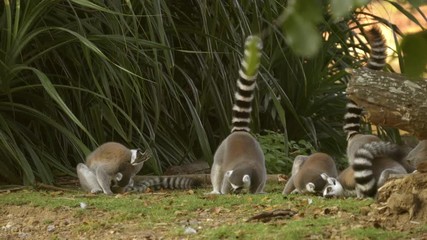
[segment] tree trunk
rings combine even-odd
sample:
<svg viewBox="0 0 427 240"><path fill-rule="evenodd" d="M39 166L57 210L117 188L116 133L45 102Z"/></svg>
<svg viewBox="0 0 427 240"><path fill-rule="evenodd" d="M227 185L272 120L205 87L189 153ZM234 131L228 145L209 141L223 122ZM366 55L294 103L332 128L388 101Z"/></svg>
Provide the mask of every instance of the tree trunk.
<svg viewBox="0 0 427 240"><path fill-rule="evenodd" d="M347 88L348 97L362 107L368 112L367 116L370 122L377 125L393 127L406 131L415 136L420 140L427 139L427 79L416 81L412 81L399 74L371 70L366 68L352 70L353 76L349 82Z"/></svg>

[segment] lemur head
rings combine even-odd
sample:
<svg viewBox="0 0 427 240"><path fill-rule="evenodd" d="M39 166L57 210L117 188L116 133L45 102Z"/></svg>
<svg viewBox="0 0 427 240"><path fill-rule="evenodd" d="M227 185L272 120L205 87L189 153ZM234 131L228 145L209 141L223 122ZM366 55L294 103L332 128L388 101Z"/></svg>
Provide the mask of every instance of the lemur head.
<svg viewBox="0 0 427 240"><path fill-rule="evenodd" d="M129 186L133 186L133 178L137 172L139 172L143 165L145 161L149 160L152 156L150 151L148 150L147 149L144 153L141 149L131 149L131 157L130 162L123 162L119 168L119 172L117 173L116 174L112 180L112 182L111 186L125 187Z"/></svg>
<svg viewBox="0 0 427 240"><path fill-rule="evenodd" d="M247 172L242 169L237 169L235 170L231 170L226 172L226 177L228 177L232 190L232 192L237 194L241 192L241 191L245 189L248 190L251 184L251 180L250 176Z"/></svg>
<svg viewBox="0 0 427 240"><path fill-rule="evenodd" d="M323 190L323 197L328 197L341 196L344 194L344 190L340 182L335 178L329 177L326 173L322 173L321 176L327 183L326 184Z"/></svg>

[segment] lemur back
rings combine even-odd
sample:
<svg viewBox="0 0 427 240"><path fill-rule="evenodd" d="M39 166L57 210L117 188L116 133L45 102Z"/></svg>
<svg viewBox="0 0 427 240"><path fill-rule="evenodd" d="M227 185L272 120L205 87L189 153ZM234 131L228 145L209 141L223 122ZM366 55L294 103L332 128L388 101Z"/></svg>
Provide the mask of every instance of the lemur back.
<svg viewBox="0 0 427 240"><path fill-rule="evenodd" d="M233 192L240 192L243 188L248 188L250 193L258 193L263 192L266 179L266 172L264 156L262 149L256 139L251 135L249 126L252 107L251 106L255 88L260 62L262 43L261 39L256 36L249 36L246 40L245 45L244 56L241 62L241 68L239 71L239 78L237 81L237 90L235 93L235 101L233 106L232 129L228 137L223 140L216 151L214 157L214 161L211 170L211 180L213 187L211 194L225 194L229 192L231 187Z"/></svg>

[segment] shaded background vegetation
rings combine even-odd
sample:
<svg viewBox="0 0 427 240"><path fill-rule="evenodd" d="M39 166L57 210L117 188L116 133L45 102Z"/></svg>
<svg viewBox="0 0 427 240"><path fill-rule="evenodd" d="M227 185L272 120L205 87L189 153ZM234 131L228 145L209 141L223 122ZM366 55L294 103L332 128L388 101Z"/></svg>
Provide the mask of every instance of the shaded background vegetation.
<svg viewBox="0 0 427 240"><path fill-rule="evenodd" d="M261 73L252 116L252 129L260 139L267 154L270 172L282 172L290 170L292 155L318 150L327 152L339 159L344 152L345 140L341 127L345 101L345 67L358 67L365 62L367 47L352 30L364 25L358 19L367 16L362 8L336 20L331 16L327 2L316 1L321 12L315 23L317 31L322 32L321 46L311 58L302 57L288 46L287 30L275 25L286 4L276 1L222 1L184 0L169 1L75 0L47 0L33 1L5 0L1 4L0 29L0 153L2 166L0 182L29 184L39 181L52 183L56 174L75 174L74 165L84 160L84 156L101 143L114 140L131 147L151 148L155 156L143 171L159 174L167 167L200 159L210 163L214 152L219 143L230 131L231 108L243 42L247 35L269 29L270 33L265 39ZM388 21L374 16L369 16L384 23Z"/></svg>

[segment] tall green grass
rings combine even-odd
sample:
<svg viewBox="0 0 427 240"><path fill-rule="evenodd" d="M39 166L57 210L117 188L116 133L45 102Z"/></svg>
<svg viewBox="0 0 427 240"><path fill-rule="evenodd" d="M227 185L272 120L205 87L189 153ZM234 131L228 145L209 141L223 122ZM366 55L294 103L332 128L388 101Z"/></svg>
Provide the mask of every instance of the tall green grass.
<svg viewBox="0 0 427 240"><path fill-rule="evenodd" d="M322 46L315 58L308 59L297 56L285 42L285 32L273 24L286 6L277 1L204 1L200 0L154 1L131 1L45 0L35 1L5 0L2 4L0 20L0 153L3 168L0 172L0 182L32 184L37 181L53 184L56 173L74 175L74 166L83 160L85 155L101 143L114 140L131 147L151 148L154 156L143 172L161 173L165 167L198 159L211 162L213 153L218 144L230 131L231 108L243 42L246 36L268 28L270 33L265 39L261 73L253 113L252 130L263 135L270 130L282 133L284 141L283 154L288 155L288 140L307 140L317 149L340 155L344 147L344 137L341 130L344 105L345 67L357 67L365 58L353 53L357 49L367 50L366 46L360 44L347 23L359 21L354 14L336 23L326 11L318 28L323 35Z"/></svg>

